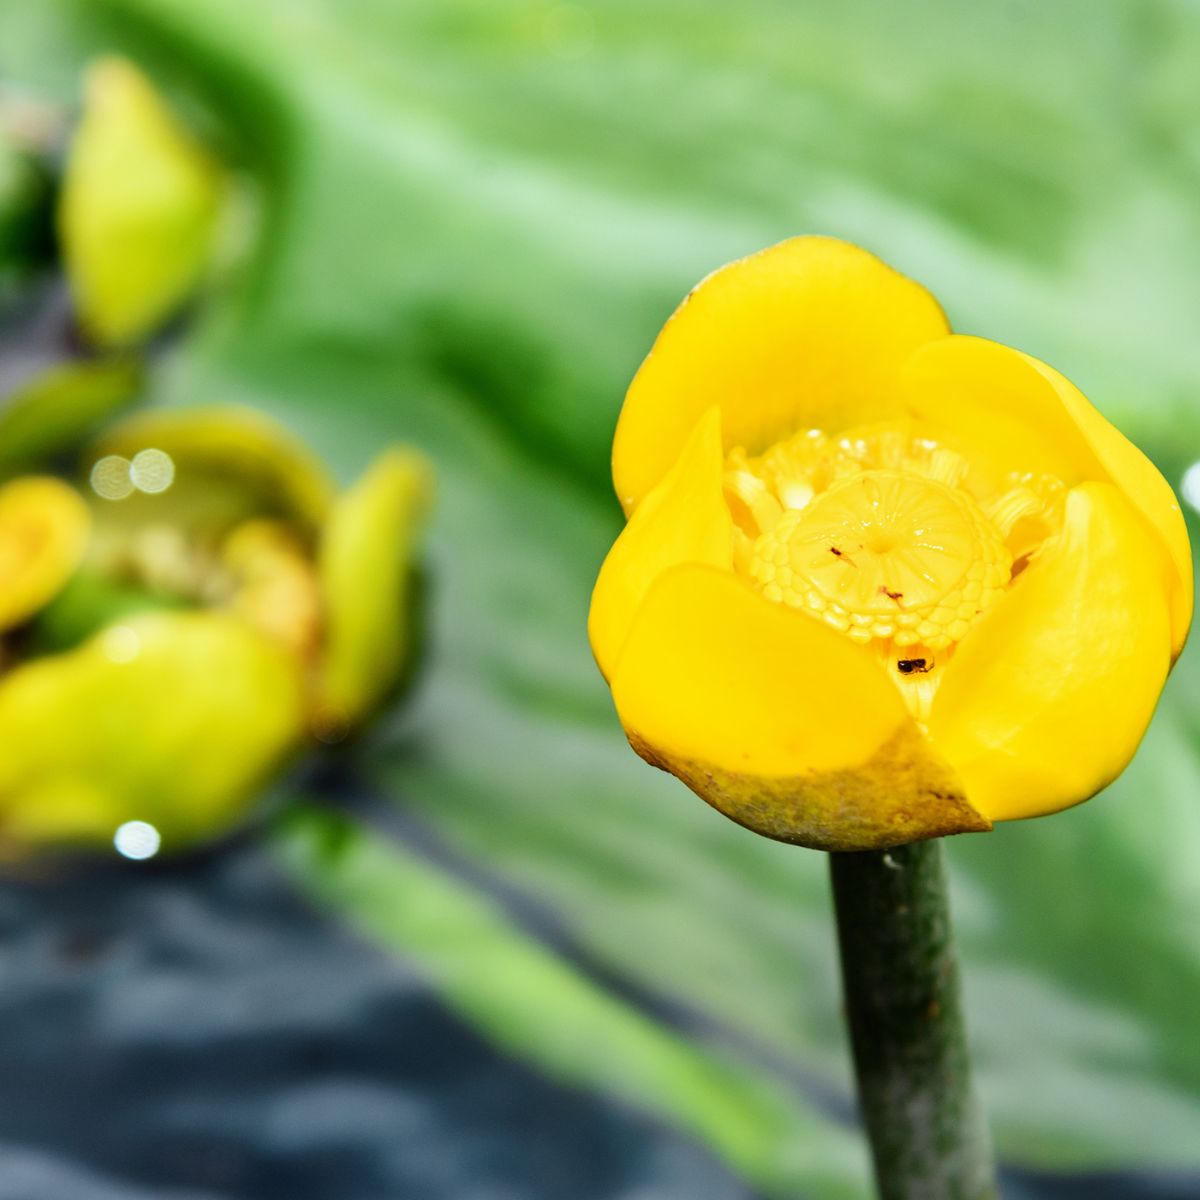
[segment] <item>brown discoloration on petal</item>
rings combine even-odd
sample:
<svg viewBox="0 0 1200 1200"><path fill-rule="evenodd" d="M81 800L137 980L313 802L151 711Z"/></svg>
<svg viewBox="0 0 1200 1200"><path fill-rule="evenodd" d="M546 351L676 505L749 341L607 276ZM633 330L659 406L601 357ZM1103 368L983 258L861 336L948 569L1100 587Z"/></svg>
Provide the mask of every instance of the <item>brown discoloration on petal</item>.
<svg viewBox="0 0 1200 1200"><path fill-rule="evenodd" d="M882 849L949 834L990 831L993 824L970 805L954 772L934 754L918 730L910 728L899 731L869 761L854 769L813 773L784 778L759 777L668 754L649 745L635 732L626 730L632 748L648 763L672 774L718 811L752 831L781 841L827 851Z"/></svg>

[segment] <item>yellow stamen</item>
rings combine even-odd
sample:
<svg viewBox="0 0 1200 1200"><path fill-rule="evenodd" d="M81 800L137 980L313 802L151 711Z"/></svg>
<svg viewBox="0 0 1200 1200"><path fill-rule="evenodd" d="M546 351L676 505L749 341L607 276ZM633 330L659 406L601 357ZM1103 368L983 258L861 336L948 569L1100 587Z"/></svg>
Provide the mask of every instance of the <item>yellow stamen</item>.
<svg viewBox="0 0 1200 1200"><path fill-rule="evenodd" d="M895 426L854 429L834 439L819 431L805 431L771 447L757 460L736 448L728 458L724 486L736 519L734 565L767 599L801 611L879 653L919 721L927 714L944 667L971 626L1001 598L1014 579L1014 563L1035 550L1060 521L1063 486L1057 479L1014 475L1003 493L988 495L960 454Z"/></svg>

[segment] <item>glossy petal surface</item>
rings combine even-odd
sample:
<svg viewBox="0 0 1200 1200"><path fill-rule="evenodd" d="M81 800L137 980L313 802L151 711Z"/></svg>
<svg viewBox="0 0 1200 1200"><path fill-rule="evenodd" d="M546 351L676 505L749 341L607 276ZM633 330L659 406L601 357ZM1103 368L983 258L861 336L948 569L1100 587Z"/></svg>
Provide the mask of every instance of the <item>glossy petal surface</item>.
<svg viewBox="0 0 1200 1200"><path fill-rule="evenodd" d="M963 779L972 804L993 821L1051 813L1089 798L1118 775L1135 752L1152 715L1170 663L1171 643L1167 586L1173 569L1164 550L1136 512L1113 485L1089 482L1069 493L1063 532L1034 558L1005 600L980 621L959 646L935 700L928 725L931 739Z"/></svg>
<svg viewBox="0 0 1200 1200"><path fill-rule="evenodd" d="M1137 447L1103 416L1069 380L1043 363L1030 359L1036 369L1050 381L1066 410L1113 482L1163 539L1174 568L1171 588L1172 638L1173 658L1181 652L1192 618L1194 582L1191 549L1184 518L1174 492L1163 476Z"/></svg>
<svg viewBox="0 0 1200 1200"><path fill-rule="evenodd" d="M679 566L666 571L651 589L635 620L612 681L615 703L630 741L646 760L673 772L713 806L744 825L775 838L824 849L854 849L897 844L929 836L989 826L966 802L953 773L937 758L872 656L813 618L788 611L761 598L731 574L702 566Z"/></svg>
<svg viewBox="0 0 1200 1200"><path fill-rule="evenodd" d="M832 431L888 416L896 404L896 380L900 367L916 347L949 332L943 313L929 293L867 252L847 243L824 237L795 238L721 268L698 285L667 322L628 390L612 449L614 484L625 511L630 513L670 467L698 417L714 404L721 408L725 449L741 444L754 453L784 434L813 426Z"/></svg>
<svg viewBox="0 0 1200 1200"><path fill-rule="evenodd" d="M635 614L651 585L665 569L688 562L729 569L732 561L733 522L722 493L722 457L720 411L714 406L698 422L673 468L636 511L606 557L593 592L589 620L589 636L599 667L610 678Z"/></svg>
<svg viewBox="0 0 1200 1200"><path fill-rule="evenodd" d="M1182 515L1170 486L1142 453L1098 412L1079 390L1054 369L1019 351L980 338L955 335L918 349L904 370L904 410L919 426L969 458L973 468L993 487L1010 472L1054 475L1069 485L1091 480L1114 482L1164 541L1175 568L1170 584L1174 654L1180 651L1191 618L1193 585L1190 547Z"/></svg>

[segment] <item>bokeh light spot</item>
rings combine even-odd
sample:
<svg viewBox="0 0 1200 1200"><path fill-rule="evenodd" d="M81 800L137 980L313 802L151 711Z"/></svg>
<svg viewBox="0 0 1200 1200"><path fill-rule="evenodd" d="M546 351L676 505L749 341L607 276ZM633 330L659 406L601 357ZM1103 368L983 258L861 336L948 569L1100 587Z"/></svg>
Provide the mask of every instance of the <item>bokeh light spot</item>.
<svg viewBox="0 0 1200 1200"><path fill-rule="evenodd" d="M130 461L122 456L110 455L100 459L94 464L90 476L90 483L94 492L103 499L112 500L121 500L131 495L134 490Z"/></svg>
<svg viewBox="0 0 1200 1200"><path fill-rule="evenodd" d="M160 449L148 448L138 452L131 461L129 473L133 486L144 493L157 494L165 491L171 486L175 476L175 465L170 455Z"/></svg>
<svg viewBox="0 0 1200 1200"><path fill-rule="evenodd" d="M1195 462L1188 467L1182 478L1180 491L1186 503L1196 511L1200 511L1200 462Z"/></svg>
<svg viewBox="0 0 1200 1200"><path fill-rule="evenodd" d="M143 860L153 857L161 847L161 837L158 830L150 823L140 820L131 820L120 825L115 832L113 842L115 849L125 858L136 860Z"/></svg>
<svg viewBox="0 0 1200 1200"><path fill-rule="evenodd" d="M101 648L104 655L114 664L124 664L135 660L141 650L141 640L136 630L127 625L118 624L111 627L102 634Z"/></svg>

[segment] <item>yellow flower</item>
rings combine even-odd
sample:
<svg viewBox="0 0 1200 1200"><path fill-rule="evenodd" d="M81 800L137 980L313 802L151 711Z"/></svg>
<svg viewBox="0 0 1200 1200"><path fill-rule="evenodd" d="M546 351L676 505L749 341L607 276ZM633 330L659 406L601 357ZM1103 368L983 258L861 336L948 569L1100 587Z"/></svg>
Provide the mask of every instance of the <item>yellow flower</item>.
<svg viewBox="0 0 1200 1200"><path fill-rule="evenodd" d="M51 476L21 476L0 484L0 862L35 848L105 844L128 825L147 825L166 851L183 849L225 832L244 818L273 775L312 740L333 741L355 734L405 682L413 656L413 579L433 487L432 466L412 448L385 447L361 478L340 492L318 457L273 421L253 410L218 406L140 411L108 428L84 453L82 491ZM40 444L41 405L32 405L22 424L28 446Z"/></svg>
<svg viewBox="0 0 1200 1200"><path fill-rule="evenodd" d="M1061 374L1025 354L978 338L953 334L929 293L859 248L829 238L796 238L721 269L697 286L668 322L629 388L613 444L613 480L629 521L599 572L589 619L591 644L633 748L738 822L774 838L828 850L883 847L1060 810L1095 795L1124 769L1143 735L1192 617L1192 567L1185 525L1172 490L1151 464Z"/></svg>

